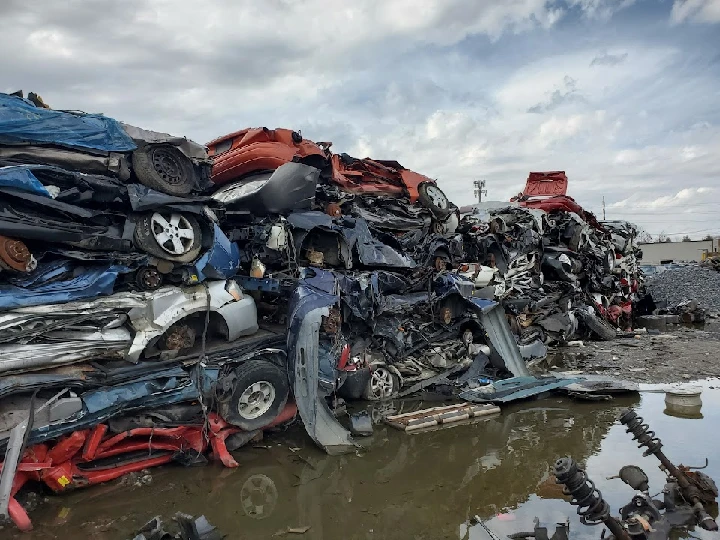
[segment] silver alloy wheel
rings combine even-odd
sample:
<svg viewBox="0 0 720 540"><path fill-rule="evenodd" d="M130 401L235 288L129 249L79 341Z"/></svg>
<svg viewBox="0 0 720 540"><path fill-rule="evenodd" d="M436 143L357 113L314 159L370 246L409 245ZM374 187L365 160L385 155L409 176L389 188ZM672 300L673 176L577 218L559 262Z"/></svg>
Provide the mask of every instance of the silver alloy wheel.
<svg viewBox="0 0 720 540"><path fill-rule="evenodd" d="M396 389L393 375L387 367L383 366L376 366L372 371L369 383L370 389L370 394L377 399L383 399L391 397Z"/></svg>
<svg viewBox="0 0 720 540"><path fill-rule="evenodd" d="M192 225L183 215L173 213L165 216L156 212L151 217L151 229L154 237L157 243L162 249L171 254L177 256L184 255L192 249L195 243L195 234Z"/></svg>
<svg viewBox="0 0 720 540"><path fill-rule="evenodd" d="M254 474L247 479L241 488L240 495L240 502L246 514L250 517L256 519L263 519L269 517L275 508L278 498L278 490L273 480L264 474Z"/></svg>
<svg viewBox="0 0 720 540"><path fill-rule="evenodd" d="M246 419L251 420L258 418L270 410L275 398L275 388L270 382L264 381L257 381L244 390L239 398L238 403L238 411L239 415Z"/></svg>
<svg viewBox="0 0 720 540"><path fill-rule="evenodd" d="M430 199L437 208L442 209L446 209L448 206L448 201L446 197L442 191L438 187L434 185L429 185L425 188L425 192Z"/></svg>

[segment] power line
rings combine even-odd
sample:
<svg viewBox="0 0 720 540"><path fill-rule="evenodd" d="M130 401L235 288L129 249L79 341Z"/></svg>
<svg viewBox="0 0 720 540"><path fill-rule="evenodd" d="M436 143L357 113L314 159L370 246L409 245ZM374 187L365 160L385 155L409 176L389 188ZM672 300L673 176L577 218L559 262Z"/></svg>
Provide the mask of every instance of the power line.
<svg viewBox="0 0 720 540"><path fill-rule="evenodd" d="M706 229L702 229L694 231L676 232L669 232L661 231L656 233L654 232L644 231L651 235L658 235L662 234L669 235L686 235L710 231L716 231L720 230L715 228L708 228Z"/></svg>

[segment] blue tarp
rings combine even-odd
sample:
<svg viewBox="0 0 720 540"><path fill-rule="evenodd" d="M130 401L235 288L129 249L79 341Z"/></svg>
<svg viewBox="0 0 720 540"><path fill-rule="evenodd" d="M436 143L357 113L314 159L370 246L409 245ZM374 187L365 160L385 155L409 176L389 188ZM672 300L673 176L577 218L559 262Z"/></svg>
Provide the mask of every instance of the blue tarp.
<svg viewBox="0 0 720 540"><path fill-rule="evenodd" d="M29 274L10 279L11 283L0 285L0 310L6 310L35 305L64 303L72 301L92 298L102 295L112 295L117 275L128 270L124 267L110 264L87 267L76 268L74 264L69 262L61 262L41 263L36 270Z"/></svg>
<svg viewBox="0 0 720 540"><path fill-rule="evenodd" d="M66 147L111 152L126 152L135 150L137 146L116 120L101 115L63 112L36 107L31 102L16 96L0 93L0 144L52 144Z"/></svg>
<svg viewBox="0 0 720 540"><path fill-rule="evenodd" d="M9 166L5 167L0 167L0 188L8 187L17 189L42 196L50 198L50 194L40 181L36 178L29 168L25 166Z"/></svg>

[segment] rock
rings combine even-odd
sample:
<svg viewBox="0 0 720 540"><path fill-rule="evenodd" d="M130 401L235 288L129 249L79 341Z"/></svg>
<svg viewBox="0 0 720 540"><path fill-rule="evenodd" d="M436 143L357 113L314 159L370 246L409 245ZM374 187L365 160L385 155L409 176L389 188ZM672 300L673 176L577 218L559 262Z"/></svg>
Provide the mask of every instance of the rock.
<svg viewBox="0 0 720 540"><path fill-rule="evenodd" d="M672 307L686 301L695 301L701 307L715 314L720 312L720 295L715 294L720 288L720 272L696 266L689 266L665 271L647 278L646 284L655 301L668 301L668 307Z"/></svg>

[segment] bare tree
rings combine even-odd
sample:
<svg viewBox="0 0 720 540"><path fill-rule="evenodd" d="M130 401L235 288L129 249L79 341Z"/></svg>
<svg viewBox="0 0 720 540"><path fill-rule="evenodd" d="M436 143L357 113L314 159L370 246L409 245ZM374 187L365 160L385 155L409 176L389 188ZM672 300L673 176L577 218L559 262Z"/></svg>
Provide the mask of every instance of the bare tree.
<svg viewBox="0 0 720 540"><path fill-rule="evenodd" d="M709 234L702 238L704 239L701 240L707 241L711 241L713 240L713 236Z"/></svg>
<svg viewBox="0 0 720 540"><path fill-rule="evenodd" d="M688 235L684 235L682 239L682 242L690 242L692 241L690 237Z"/></svg>
<svg viewBox="0 0 720 540"><path fill-rule="evenodd" d="M646 231L641 229L638 235L637 239L639 243L653 243L653 240L651 235Z"/></svg>
<svg viewBox="0 0 720 540"><path fill-rule="evenodd" d="M658 235L658 239L657 241L662 243L665 242L671 241L668 235L663 231Z"/></svg>

